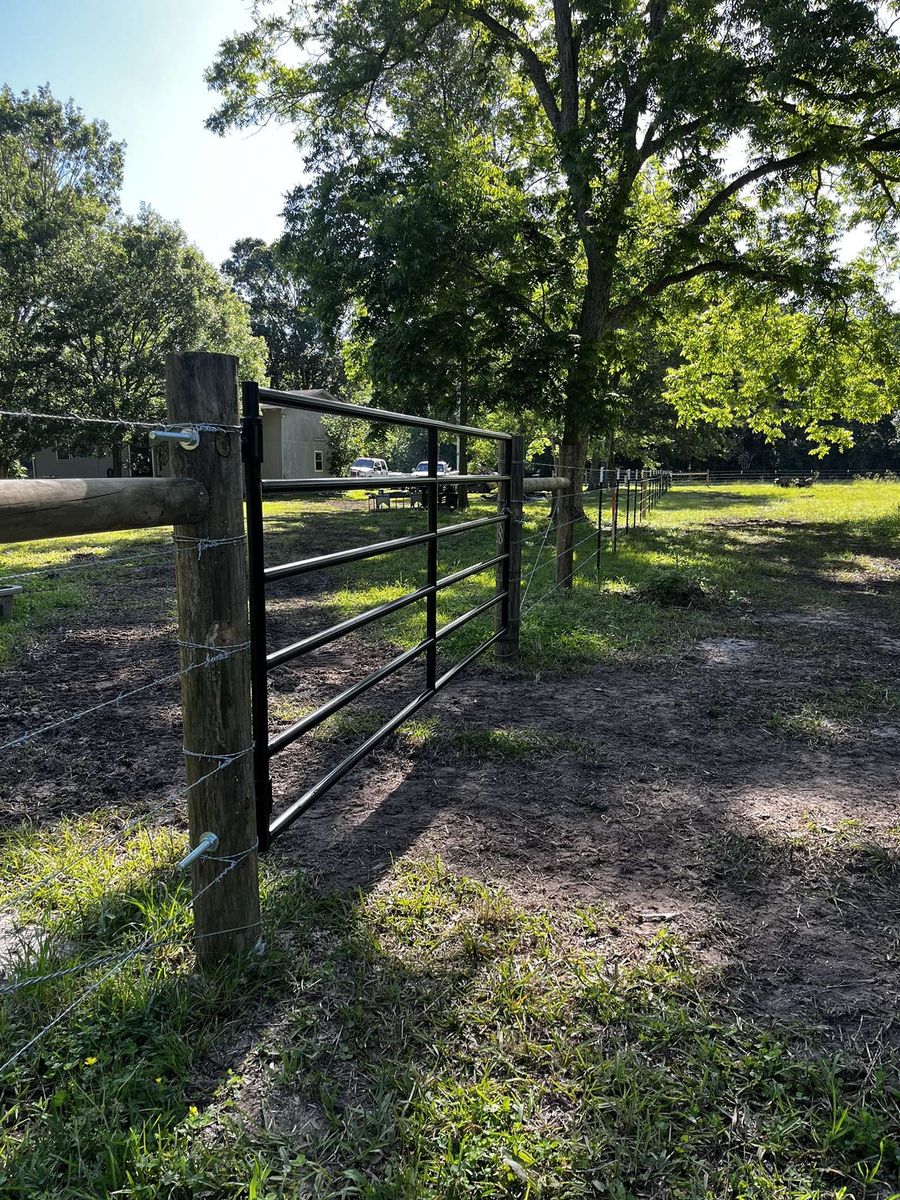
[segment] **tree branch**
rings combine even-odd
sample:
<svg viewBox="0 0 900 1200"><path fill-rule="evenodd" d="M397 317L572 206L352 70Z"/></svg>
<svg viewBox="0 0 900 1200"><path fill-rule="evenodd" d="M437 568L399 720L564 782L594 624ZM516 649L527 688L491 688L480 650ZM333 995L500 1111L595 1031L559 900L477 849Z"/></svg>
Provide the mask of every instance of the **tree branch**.
<svg viewBox="0 0 900 1200"><path fill-rule="evenodd" d="M640 149L641 163L645 162L673 140L689 135L701 129L710 120L708 116L693 119L662 133L658 137L654 136L655 130L655 122L651 123Z"/></svg>
<svg viewBox="0 0 900 1200"><path fill-rule="evenodd" d="M562 130L567 131L576 128L578 122L579 102L578 57L578 43L573 33L571 11L568 0L553 0L554 18L559 67L559 78L561 102L560 118Z"/></svg>
<svg viewBox="0 0 900 1200"><path fill-rule="evenodd" d="M648 284L636 295L624 303L611 308L609 316L611 324L618 324L637 313L650 300L670 287L707 274L720 274L745 278L757 282L771 282L789 285L795 281L787 272L755 266L740 259L727 259L717 258L704 261L684 269L660 277Z"/></svg>
<svg viewBox="0 0 900 1200"><path fill-rule="evenodd" d="M470 16L477 21L499 41L513 50L518 54L533 84L554 132L559 133L561 125L561 113L555 96L549 82L544 65L535 51L513 30L499 21L481 5L477 5L467 10Z"/></svg>
<svg viewBox="0 0 900 1200"><path fill-rule="evenodd" d="M698 229L704 227L727 202L730 198L749 184L768 176L782 173L807 163L822 160L823 146L817 145L778 159L772 159L742 173L712 197L685 225L682 229ZM900 150L900 127L883 132L860 143L855 147L847 147L843 152L845 156L855 158L874 152L888 152Z"/></svg>

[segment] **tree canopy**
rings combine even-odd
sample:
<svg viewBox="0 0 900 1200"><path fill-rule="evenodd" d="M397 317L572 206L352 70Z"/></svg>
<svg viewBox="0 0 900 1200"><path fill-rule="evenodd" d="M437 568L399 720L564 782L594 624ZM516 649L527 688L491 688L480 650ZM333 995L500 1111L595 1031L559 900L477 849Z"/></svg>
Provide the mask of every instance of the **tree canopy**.
<svg viewBox="0 0 900 1200"><path fill-rule="evenodd" d="M127 421L156 420L164 415L164 356L167 351L202 348L238 354L245 372L261 378L265 371L265 343L252 335L244 303L178 227L145 208L135 218L122 215L118 203L124 153L103 122L87 120L74 104L57 102L46 87L16 96L6 87L0 91L0 407L17 412L31 407L64 415ZM0 475L49 441L112 454L114 472L121 471L124 430L98 432L102 427L2 419L0 423Z"/></svg>
<svg viewBox="0 0 900 1200"><path fill-rule="evenodd" d="M287 389L307 389L331 386L341 372L334 336L324 329L313 308L307 281L301 273L290 269L278 245L268 245L260 239L247 237L234 242L229 258L221 264L221 270L248 309L253 334L264 340L267 349L269 378L273 387Z"/></svg>
<svg viewBox="0 0 900 1200"><path fill-rule="evenodd" d="M379 340L382 309L369 303L382 231L419 213L406 236L426 246L427 271L441 266L428 245L457 256L457 292L470 279L477 314L482 312L484 276L504 285L492 291L507 321L527 321L529 356L509 340L510 359L523 365L546 414L562 431L561 465L575 477L591 435L614 421L611 381L620 373L633 330L684 303L690 311L696 284L741 283L786 306L855 295L857 276L842 260L841 237L856 222L866 222L880 248L892 252L900 163L900 48L894 26L897 4L866 0L554 0L554 4L513 0L452 0L413 6L402 0L350 0L338 8L315 0L309 4L260 3L251 29L226 41L207 77L222 99L209 124L217 131L275 118L293 123L306 148L314 182L295 198L295 224L303 245L308 230L319 228L322 249L311 257L340 279L363 273L355 288L373 341L373 359L428 326L428 307L420 304L418 322L403 321L403 289L415 275L397 242L380 292L393 283L391 337ZM478 169L441 171L448 156L462 151ZM467 178L476 179L477 200L452 211ZM286 41L301 54L298 66L279 57ZM839 428L830 409L816 430ZM467 235L477 212L482 244ZM416 173L430 181L431 191L416 185ZM436 287L429 294L446 298L453 290Z"/></svg>
<svg viewBox="0 0 900 1200"><path fill-rule="evenodd" d="M52 378L70 413L127 422L165 419L164 354L185 347L237 354L247 377L264 378L266 367L265 343L252 335L246 307L215 269L189 241L179 225L165 220L147 207L135 217L110 216L63 273L51 336L59 352ZM114 474L120 474L123 429L99 439L112 450Z"/></svg>
<svg viewBox="0 0 900 1200"><path fill-rule="evenodd" d="M838 238L849 220L871 219L883 240L891 239L900 150L900 53L886 4L847 0L818 4L789 0L582 3L409 5L393 0L374 5L353 0L344 7L259 4L254 29L225 43L209 77L224 99L210 123L218 129L277 116L296 123L326 192L348 172L392 164L405 140L433 172L439 141L478 147L481 193L490 197L492 250L509 264L510 250L498 237L499 210L512 202L519 230L534 226L530 273L517 299L530 304L535 325L546 318L546 304L534 309L540 264L562 270L566 291L550 322L568 341L560 417L577 433L602 418L609 373L615 366L615 334L654 308L665 291L701 277L764 281L785 296L846 290L853 283L839 263ZM322 51L295 68L280 62L277 48L285 40ZM416 231L419 238L440 235L442 191ZM353 223L348 212L343 226L329 225L328 254L340 256ZM383 185L368 199L377 209L385 195ZM457 169L449 194L459 189Z"/></svg>
<svg viewBox="0 0 900 1200"><path fill-rule="evenodd" d="M117 198L122 176L122 145L113 140L104 121L87 121L73 103L61 104L46 87L17 96L7 87L0 88L0 408L21 409L42 393L45 373L56 357L49 327L56 321L55 303L60 275L81 259L84 239L101 226ZM5 420L0 433L0 475L14 460L36 450L40 430Z"/></svg>

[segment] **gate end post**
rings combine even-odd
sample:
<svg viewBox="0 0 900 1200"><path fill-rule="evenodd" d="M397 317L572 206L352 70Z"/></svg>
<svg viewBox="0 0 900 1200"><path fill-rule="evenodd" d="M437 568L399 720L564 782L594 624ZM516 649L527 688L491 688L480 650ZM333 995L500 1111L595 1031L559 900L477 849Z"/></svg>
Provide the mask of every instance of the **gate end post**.
<svg viewBox="0 0 900 1200"><path fill-rule="evenodd" d="M496 644L495 655L498 662L508 662L518 657L520 633L521 577L524 489L524 438L519 434L500 444L500 475L509 475L509 482L500 485L498 506L505 519L498 526L498 552L508 555L496 568L496 594L506 593L506 597L495 606L495 625L497 632L503 634Z"/></svg>

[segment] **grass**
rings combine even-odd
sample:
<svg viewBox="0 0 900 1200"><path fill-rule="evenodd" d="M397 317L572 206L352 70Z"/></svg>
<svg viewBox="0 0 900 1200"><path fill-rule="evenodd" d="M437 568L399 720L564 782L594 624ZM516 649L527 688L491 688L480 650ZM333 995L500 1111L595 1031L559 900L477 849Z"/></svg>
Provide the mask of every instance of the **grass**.
<svg viewBox="0 0 900 1200"><path fill-rule="evenodd" d="M401 726L394 737L408 749L427 749L442 753L450 752L466 758L493 760L511 760L535 763L557 754L574 753L589 761L598 761L604 754L599 744L588 739L525 727L464 727L432 717L414 717ZM309 733L318 742L334 744L348 742L357 743L378 730L388 719L390 712L371 709L359 712L342 711L328 718ZM286 723L298 720L313 711L311 707L296 704L289 698L282 698L270 707L275 721Z"/></svg>
<svg viewBox="0 0 900 1200"><path fill-rule="evenodd" d="M98 948L125 947L182 914L174 944L128 963L5 1076L0 1124L0 1189L9 1197L85 1198L292 1197L434 1200L499 1197L782 1197L794 1200L886 1200L900 1168L896 1143L896 1062L874 1050L863 1061L849 1048L827 1053L812 1034L758 1027L724 1008L718 984L666 930L623 948L606 913L588 908L564 917L520 909L501 891L448 873L439 860L398 863L373 895L338 896L320 892L304 876L269 868L264 896L270 953L212 974L193 975L186 937L185 889L160 863L174 847L144 836L116 863L85 864L74 890L63 880L45 888L30 914L34 925L46 920L56 953L44 965L89 959ZM90 970L8 996L2 1010L3 1047L21 1044L99 974ZM6 878L27 879L56 861L69 868L72 842L94 830L76 827L12 841L1 861Z"/></svg>
<svg viewBox="0 0 900 1200"><path fill-rule="evenodd" d="M61 618L92 603L95 587L107 585L111 578L121 578L129 568L163 556L171 542L158 530L117 532L113 534L83 536L76 541L65 539L13 544L0 548L0 582L21 585L24 591L14 599L12 619L0 623L0 663L23 656L41 633L57 624Z"/></svg>
<svg viewBox="0 0 900 1200"><path fill-rule="evenodd" d="M400 860L370 894L331 894L275 856L266 864L262 889L268 953L202 975L194 971L187 881L173 869L185 836L170 828L140 830L108 850L89 849L121 825L115 814L99 812L89 818L13 833L0 842L0 886L23 922L18 945L7 939L0 988L28 984L0 996L0 1057L7 1058L92 987L92 992L0 1077L0 1195L45 1200L245 1198L256 1200L464 1200L608 1197L614 1200L899 1200L900 1158L897 1143L898 1061L879 1044L826 1046L819 1029L758 1023L728 1007L728 981L700 963L669 930L635 939L600 907L553 913L518 907L503 891L450 873L438 860ZM571 596L541 602L525 618L521 670L536 674L676 654L698 638L734 630L748 608L833 607L842 602L835 581L878 572L879 550L900 531L900 486L860 483L793 492L767 487L679 488L605 560L599 582L586 556ZM712 869L717 879L776 877L800 857L812 873L866 876L893 887L897 872L896 830L877 842L851 821L831 831L809 828L799 840L724 837ZM270 562L415 530L422 515L308 501L269 505ZM408 746L508 764L601 754L594 742L543 730L440 725L426 716L401 732ZM106 585L126 570L111 562L107 567L35 576L0 635L0 651L13 660L80 607L106 602ZM420 585L424 555L412 552L335 571L311 600L323 624ZM16 547L0 554L0 573L72 566L82 553L107 558L162 550L158 531ZM859 724L897 712L899 694L889 685L863 683L815 697L817 715ZM716 601L702 610L656 603L651 588L661 575L698 579ZM442 543L444 572L491 556L491 531ZM340 713L315 731L324 742L354 739L378 726L377 713ZM441 596L442 621L490 596L490 571ZM421 615L408 609L378 633L402 647L422 636ZM527 505L525 537L542 537L547 506ZM281 695L275 716L286 721L304 714L295 697ZM456 652L475 645L484 623L456 636ZM297 607L286 588L273 591L274 606ZM158 606L168 612L172 594L164 577ZM551 586L537 572L530 600ZM50 876L21 901L16 892ZM125 960L148 939L159 945ZM527 572L539 542L528 542ZM107 978L111 954L123 960Z"/></svg>
<svg viewBox="0 0 900 1200"><path fill-rule="evenodd" d="M794 700L792 705L782 700L771 718L772 728L782 734L812 742L835 742L864 731L875 722L890 721L900 715L900 691L885 682L859 681L850 687L836 687L818 692L814 698Z"/></svg>
<svg viewBox="0 0 900 1200"><path fill-rule="evenodd" d="M781 608L834 605L835 580L848 572L870 572L880 549L900 532L900 484L863 481L852 484L821 484L799 492L766 485L690 486L673 488L643 525L620 535L618 554L605 553L598 578L594 556L595 512L577 526L576 540L588 539L576 552L574 586L567 596L553 593L553 552L541 545L548 515L546 501L529 502L525 508L523 577L528 584L527 611L523 625L519 669L532 674L582 669L587 664L678 654L695 639L732 629L746 605ZM361 504L304 499L266 504L269 562L420 531L426 518L419 510L366 512ZM323 625L397 598L425 583L424 551L421 547L333 570L315 599ZM28 581L12 622L0 627L0 657L21 651L35 632L57 623L59 614L93 602L97 586L125 569L111 564L108 570L44 575ZM0 556L0 577L23 570L73 566L84 557L117 557L161 549L159 531L92 536L73 543L42 542L7 548ZM495 554L493 529L442 539L439 567L446 574ZM439 623L445 623L491 597L494 585L492 568L438 594ZM681 608L664 602L634 604L632 598L680 576L714 596L715 603ZM377 636L404 648L420 640L424 632L424 606L416 604L378 623ZM476 648L492 626L489 612L445 641L450 659ZM290 583L271 590L272 612L292 613L296 592ZM448 525L494 512L490 502L476 497L469 512L442 515Z"/></svg>
<svg viewBox="0 0 900 1200"><path fill-rule="evenodd" d="M576 540L587 539L575 556L576 575L571 595L553 595L552 552L540 546L547 520L547 502L528 503L525 510L523 578L529 581L519 667L529 673L581 670L586 663L626 661L679 653L695 639L731 630L749 605L776 608L833 606L835 576L848 570L868 571L879 549L900 530L900 484L862 482L850 485L818 485L809 491L795 492L769 486L679 487L670 492L643 525L620 536L618 554L604 553L599 579L596 573L592 529L596 529L596 513L577 526ZM326 599L338 619L396 598L425 583L423 555L415 550L372 560L334 572ZM445 574L494 554L490 529L443 541L440 568ZM493 586L492 572L487 572L439 595L439 621L449 620L490 597ZM367 515L364 533L375 539L419 531L423 515L399 511ZM403 648L416 643L424 633L424 614L414 606L379 624L379 631ZM475 647L487 631L489 618L483 618L453 636L453 648L460 654ZM671 580L688 581L706 602L683 607L670 604ZM290 558L293 542L288 527L290 508L279 504L271 514L282 519L283 548L273 544L273 555ZM346 513L325 519L331 546L345 536ZM492 511L484 501L474 501L471 516ZM632 603L641 594L652 602ZM457 514L445 518L450 523L463 519Z"/></svg>

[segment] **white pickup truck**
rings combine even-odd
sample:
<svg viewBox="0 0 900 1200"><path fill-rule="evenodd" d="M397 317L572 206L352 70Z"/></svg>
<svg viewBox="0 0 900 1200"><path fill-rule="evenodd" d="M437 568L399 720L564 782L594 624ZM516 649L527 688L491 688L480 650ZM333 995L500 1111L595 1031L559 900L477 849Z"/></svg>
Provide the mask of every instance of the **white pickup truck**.
<svg viewBox="0 0 900 1200"><path fill-rule="evenodd" d="M348 472L349 477L362 478L373 478L389 476L391 473L385 460L379 458L365 457L359 457L351 465Z"/></svg>

